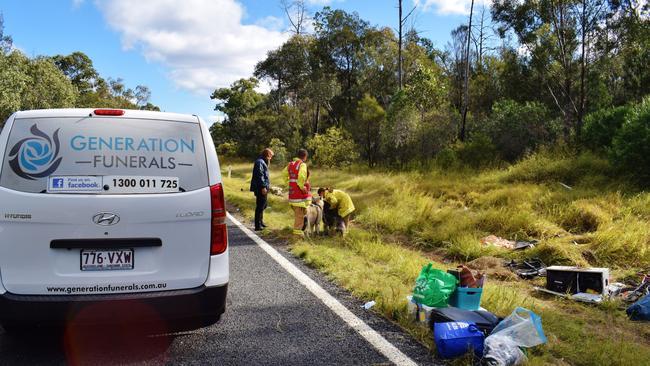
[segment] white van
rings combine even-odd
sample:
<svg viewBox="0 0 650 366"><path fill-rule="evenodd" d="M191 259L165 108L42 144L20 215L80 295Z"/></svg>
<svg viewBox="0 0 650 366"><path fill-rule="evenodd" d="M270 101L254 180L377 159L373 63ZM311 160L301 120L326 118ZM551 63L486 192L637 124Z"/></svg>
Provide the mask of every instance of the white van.
<svg viewBox="0 0 650 366"><path fill-rule="evenodd" d="M96 324L109 323L125 309L147 308L136 320L190 323L198 327L216 322L224 311L229 277L228 243L225 206L219 164L213 142L206 124L197 116L145 111L109 109L61 109L17 112L9 118L0 134L0 322L6 330L19 329L22 325L57 324L80 321ZM84 319L76 319L81 312Z"/></svg>

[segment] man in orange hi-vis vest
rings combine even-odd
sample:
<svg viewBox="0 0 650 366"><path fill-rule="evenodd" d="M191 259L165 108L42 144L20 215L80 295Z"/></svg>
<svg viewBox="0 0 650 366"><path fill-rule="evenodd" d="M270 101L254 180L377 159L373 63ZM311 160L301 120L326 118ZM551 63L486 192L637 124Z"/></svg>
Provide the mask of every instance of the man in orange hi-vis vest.
<svg viewBox="0 0 650 366"><path fill-rule="evenodd" d="M303 236L304 219L306 214L307 208L311 203L312 198L311 193L306 187L308 176L308 171L306 163L308 156L307 150L301 149L298 153L298 157L288 164L284 172L289 188L289 203L294 212L294 219L293 234L297 236Z"/></svg>

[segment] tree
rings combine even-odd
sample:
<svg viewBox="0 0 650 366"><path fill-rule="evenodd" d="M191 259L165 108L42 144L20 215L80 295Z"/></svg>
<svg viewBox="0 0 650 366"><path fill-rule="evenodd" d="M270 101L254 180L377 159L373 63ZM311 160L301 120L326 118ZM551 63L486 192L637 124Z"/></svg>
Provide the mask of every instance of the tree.
<svg viewBox="0 0 650 366"><path fill-rule="evenodd" d="M52 58L56 66L66 75L81 94L86 94L93 91L99 75L95 68L94 68L92 60L85 54L81 52L75 52L67 56L57 55Z"/></svg>
<svg viewBox="0 0 650 366"><path fill-rule="evenodd" d="M150 104L149 101L151 97L151 93L150 89L146 86L142 85L138 85L135 90L134 95L136 101L136 105L142 109L145 109L141 107L143 107L149 104Z"/></svg>
<svg viewBox="0 0 650 366"><path fill-rule="evenodd" d="M469 94L470 52L472 25L473 10L474 8L474 0L472 0L471 5L469 17L469 24L467 30L466 50L465 59L464 92L462 118L460 133L459 137L460 141L464 141L466 134L466 124L467 116L469 105Z"/></svg>
<svg viewBox="0 0 650 366"><path fill-rule="evenodd" d="M69 108L74 106L77 96L77 92L71 81L66 78L49 58L41 57L30 61L27 71L28 83L23 92L21 104L21 109Z"/></svg>
<svg viewBox="0 0 650 366"><path fill-rule="evenodd" d="M350 121L358 99L361 95L355 90L359 77L362 64L362 60L358 56L363 52L365 37L370 27L368 22L361 19L357 13L348 13L342 10L333 10L326 6L322 11L316 13L314 21L320 58L324 66L336 74L342 87L342 92L339 100L335 101L340 109L345 120Z"/></svg>
<svg viewBox="0 0 650 366"><path fill-rule="evenodd" d="M564 121L563 131L565 140L569 139L571 134L581 123L583 108L579 107L581 95L576 95L575 85L577 77L576 71L580 69L578 58L580 41L578 37L579 33L580 17L576 6L581 0L526 0L521 2L510 0L497 0L494 4L492 11L493 18L500 23L499 32L503 38L510 30L516 35L520 43L531 53L531 63L539 74L544 88L548 90L553 102L563 117ZM583 44L586 52L586 36L589 28L585 20L585 27L583 33L585 37Z"/></svg>
<svg viewBox="0 0 650 366"><path fill-rule="evenodd" d="M367 94L358 102L356 113L356 123L354 124L353 135L358 145L362 148L363 156L367 161L369 167L374 167L377 163L379 156L381 144L381 129L385 119L386 115L384 110L374 97Z"/></svg>
<svg viewBox="0 0 650 366"><path fill-rule="evenodd" d="M326 167L334 167L349 166L359 157L354 142L344 130L334 127L327 129L326 134L318 134L307 141L307 147L313 151L313 159L316 163Z"/></svg>
<svg viewBox="0 0 650 366"><path fill-rule="evenodd" d="M304 0L281 0L281 5L284 10L288 20L292 28L292 32L299 36L304 33L304 26L305 22L309 20L309 14L308 16L306 5Z"/></svg>
<svg viewBox="0 0 650 366"><path fill-rule="evenodd" d="M0 127L4 124L7 118L13 113L21 109L22 103L22 97L23 93L30 83L31 79L27 73L30 66L28 58L18 51L14 51L7 55L0 54Z"/></svg>
<svg viewBox="0 0 650 366"><path fill-rule="evenodd" d="M218 89L212 94L210 98L217 101L215 110L225 113L227 117L227 121L235 121L247 115L260 105L264 97L254 89L259 85L258 79L252 78L248 79L240 79L236 81L228 88L222 88Z"/></svg>
<svg viewBox="0 0 650 366"><path fill-rule="evenodd" d="M554 141L555 131L548 110L544 105L538 102L529 102L522 104L509 100L505 100L494 104L492 115L481 130L490 137L503 159L510 161L515 161L521 157L527 152L534 151L539 145Z"/></svg>
<svg viewBox="0 0 650 366"><path fill-rule="evenodd" d="M416 6L405 16L403 16L403 11L402 0L398 0L398 11L399 15L398 30L398 86L400 90L403 86L403 60L402 55L404 34L403 31L404 24L416 8Z"/></svg>

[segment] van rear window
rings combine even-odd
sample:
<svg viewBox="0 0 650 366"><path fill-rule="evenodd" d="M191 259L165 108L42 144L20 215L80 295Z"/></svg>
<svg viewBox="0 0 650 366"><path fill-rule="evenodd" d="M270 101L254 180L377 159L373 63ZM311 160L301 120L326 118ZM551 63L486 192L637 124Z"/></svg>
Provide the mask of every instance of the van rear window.
<svg viewBox="0 0 650 366"><path fill-rule="evenodd" d="M141 177L175 178L180 190L188 191L208 187L208 178L203 140L199 123L144 119L86 117L82 118L58 118L16 119L11 129L0 175L0 186L24 192L35 193L46 191L51 177Z"/></svg>

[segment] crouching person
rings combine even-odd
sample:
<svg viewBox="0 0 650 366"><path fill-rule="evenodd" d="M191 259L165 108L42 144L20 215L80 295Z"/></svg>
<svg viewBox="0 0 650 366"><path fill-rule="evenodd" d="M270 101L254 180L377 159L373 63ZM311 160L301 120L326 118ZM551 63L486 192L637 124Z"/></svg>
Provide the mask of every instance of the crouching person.
<svg viewBox="0 0 650 366"><path fill-rule="evenodd" d="M289 204L292 208L294 212L294 217L293 234L300 237L304 236L305 216L306 218L307 208L312 202L312 198L311 193L307 190L306 185L308 181L308 171L306 163L308 156L308 152L302 148L298 153L298 157L288 164L284 172L289 188Z"/></svg>
<svg viewBox="0 0 650 366"><path fill-rule="evenodd" d="M355 211L355 207L351 198L348 194L340 190L329 188L319 188L318 193L324 201L328 203L331 209L336 210L342 221L342 234L345 234L348 230L352 213Z"/></svg>

